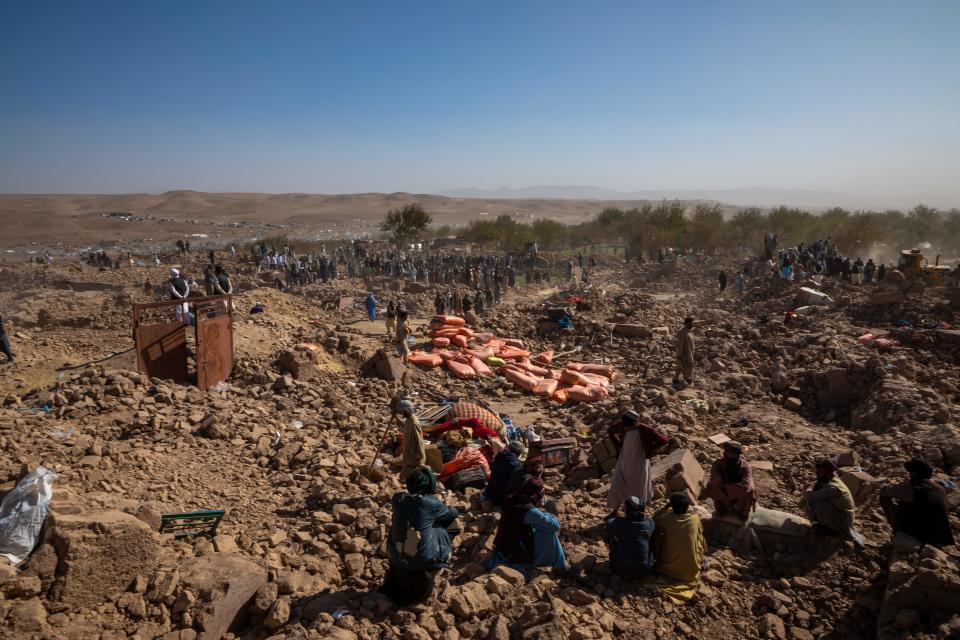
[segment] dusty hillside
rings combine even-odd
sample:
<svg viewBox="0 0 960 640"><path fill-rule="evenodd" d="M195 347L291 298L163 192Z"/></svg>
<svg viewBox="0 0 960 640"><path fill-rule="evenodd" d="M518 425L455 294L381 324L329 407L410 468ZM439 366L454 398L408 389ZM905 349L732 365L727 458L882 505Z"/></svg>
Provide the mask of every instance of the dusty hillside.
<svg viewBox="0 0 960 640"><path fill-rule="evenodd" d="M176 191L158 195L142 194L116 195L0 195L0 250L7 259L22 258L24 250L45 248L57 253L56 243L65 243L72 248L115 242L122 248L137 250L168 249L172 238L206 234L209 238L193 238L196 246L223 246L225 242L245 241L284 233L294 238L320 239L346 235L363 236L377 233L379 223L388 210L415 203L422 205L433 217L436 225L460 225L480 216L517 215L521 221L545 216L563 223L581 223L607 206L636 207L637 202L570 200L523 200L467 199L408 193L329 195L301 194L207 193L188 191ZM129 213L139 219L125 220L110 213Z"/></svg>

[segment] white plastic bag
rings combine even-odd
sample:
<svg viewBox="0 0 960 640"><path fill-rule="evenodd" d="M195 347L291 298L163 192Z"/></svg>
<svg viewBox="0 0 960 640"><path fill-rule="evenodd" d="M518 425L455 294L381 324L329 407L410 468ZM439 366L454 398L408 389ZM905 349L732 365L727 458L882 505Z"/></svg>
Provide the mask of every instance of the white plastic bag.
<svg viewBox="0 0 960 640"><path fill-rule="evenodd" d="M0 508L0 554L10 560L13 565L19 564L30 554L36 544L45 519L52 494L52 481L57 476L55 472L40 466L24 477L4 499Z"/></svg>

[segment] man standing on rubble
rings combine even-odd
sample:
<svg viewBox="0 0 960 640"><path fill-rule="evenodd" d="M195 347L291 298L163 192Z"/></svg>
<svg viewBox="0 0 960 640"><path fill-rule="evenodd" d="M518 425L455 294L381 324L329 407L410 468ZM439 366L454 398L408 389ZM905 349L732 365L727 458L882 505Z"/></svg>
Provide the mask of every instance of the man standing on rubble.
<svg viewBox="0 0 960 640"><path fill-rule="evenodd" d="M171 299L181 301L181 304L177 304L175 308L176 319L179 321L186 321L188 317L188 304L185 302L189 295L190 290L189 285L186 279L182 277L178 269L174 268L169 272L171 276L168 282L168 288L171 295Z"/></svg>
<svg viewBox="0 0 960 640"><path fill-rule="evenodd" d="M400 480L405 481L410 474L424 465L426 461L424 444L421 427L418 419L414 412L413 402L406 397L397 402L397 411L403 419L403 438L401 454L401 465Z"/></svg>
<svg viewBox="0 0 960 640"><path fill-rule="evenodd" d="M863 284L872 284L876 270L876 266L871 257L864 266L863 273Z"/></svg>
<svg viewBox="0 0 960 640"><path fill-rule="evenodd" d="M216 287L216 279L213 272L213 264L211 263L204 266L204 276L205 296L212 296L217 294Z"/></svg>
<svg viewBox="0 0 960 640"><path fill-rule="evenodd" d="M677 335L676 358L676 366L673 381L674 385L682 375L687 384L693 384L694 378L694 353L695 347L692 332L694 322L693 318L688 316L684 321L684 325Z"/></svg>
<svg viewBox="0 0 960 640"><path fill-rule="evenodd" d="M229 276L221 265L216 265L214 272L216 280L216 287L219 289L218 293L224 295L229 295L233 293L232 284L231 280Z"/></svg>
<svg viewBox="0 0 960 640"><path fill-rule="evenodd" d="M390 300L387 307L385 315L385 319L386 331L389 338L393 336L397 326L397 314L394 300Z"/></svg>
<svg viewBox="0 0 960 640"><path fill-rule="evenodd" d="M720 293L724 291L727 285L727 276L724 270L720 270L718 277Z"/></svg>
<svg viewBox="0 0 960 640"><path fill-rule="evenodd" d="M612 511L608 517L614 517L623 502L633 495L646 505L654 499L650 473L651 459L658 449L668 442L669 438L657 429L640 421L640 415L630 409L624 413L620 420L610 426L608 435L620 453L611 476L611 483L607 498L607 505Z"/></svg>
<svg viewBox="0 0 960 640"><path fill-rule="evenodd" d="M397 321L396 334L397 348L400 354L404 357L406 363L406 358L410 353L408 339L412 332L411 328L408 321L408 313L406 309L401 306L397 313Z"/></svg>
<svg viewBox="0 0 960 640"><path fill-rule="evenodd" d="M0 316L0 350L6 357L8 363L13 362L14 358L10 350L9 341L4 328L2 320L2 316Z"/></svg>
<svg viewBox="0 0 960 640"><path fill-rule="evenodd" d="M832 536L849 536L855 520L855 503L849 490L840 478L836 476L837 467L835 462L828 458L822 458L815 463L816 482L802 494L801 505L814 525L814 532L819 535Z"/></svg>

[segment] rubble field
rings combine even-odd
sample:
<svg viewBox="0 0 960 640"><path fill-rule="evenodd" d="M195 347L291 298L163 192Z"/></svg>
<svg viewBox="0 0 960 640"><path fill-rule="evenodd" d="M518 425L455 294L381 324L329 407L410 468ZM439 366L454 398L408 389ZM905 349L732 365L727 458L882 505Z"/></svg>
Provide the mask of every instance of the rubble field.
<svg viewBox="0 0 960 640"><path fill-rule="evenodd" d="M367 323L361 300L372 287L382 304L403 297L425 345L437 286L372 279L343 279L280 291L265 287L252 264L223 259L235 282L234 373L225 385L206 391L137 374L131 328L131 304L161 300L169 266L200 276L205 255L187 254L181 264L108 270L76 264L4 265L0 274L0 307L16 362L0 367L0 494L39 465L56 471L51 504L37 547L17 568L0 558L0 637L115 640L318 639L698 638L779 640L960 637L960 547L922 548L890 535L875 489L904 478L903 462L919 455L937 466L937 478L960 483L960 331L960 314L948 291L887 284L855 286L828 278L821 285L751 277L743 291L717 289L717 272L737 273L742 264L725 257L636 265L602 256L588 287L529 287L505 291L504 302L482 316L482 330L522 340L529 352L571 352L567 360L611 365L618 372L604 400L562 403L528 394L499 375L460 381L444 367L422 369L396 358L380 324ZM447 491L439 498L460 510L464 532L455 539L452 567L440 572L432 599L414 608L398 609L376 591L386 572L390 497L401 488L389 449L379 450L391 396L409 388L418 407L446 398L479 401L544 437L575 437L578 446L570 463L548 468L543 479L562 525L561 541L577 575L533 572L528 581L511 569L484 570L499 517L478 508L480 490ZM744 443L764 509L800 514L798 501L819 456L841 455L845 479L858 500L856 527L868 543L814 539L774 523L756 542L746 541L700 506L709 543L698 594L684 607L612 575L602 529L610 478L592 452L609 423L630 407L671 435L665 458L655 459L656 509L678 488L697 496L724 435ZM216 536L180 539L160 533L162 514L223 509ZM687 314L696 317L696 383L672 385L675 334ZM541 321L545 306L581 297L569 329L547 330ZM960 489L948 492L954 535L960 533ZM828 295L827 304L810 305L804 285ZM381 473L378 482L363 472L372 463ZM356 305L337 308L342 296L354 296ZM266 313L247 315L258 301ZM804 310L785 323L786 311Z"/></svg>

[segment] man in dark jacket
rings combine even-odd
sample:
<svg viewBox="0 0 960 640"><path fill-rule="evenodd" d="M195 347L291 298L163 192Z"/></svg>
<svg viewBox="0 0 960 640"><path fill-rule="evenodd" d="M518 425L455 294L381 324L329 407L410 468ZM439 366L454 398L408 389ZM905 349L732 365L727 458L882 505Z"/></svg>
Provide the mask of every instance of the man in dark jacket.
<svg viewBox="0 0 960 640"><path fill-rule="evenodd" d="M215 269L216 283L219 290L219 294L233 294L231 279L222 266L217 265Z"/></svg>
<svg viewBox="0 0 960 640"><path fill-rule="evenodd" d="M505 450L499 452L492 461L489 480L482 498L481 504L483 511L488 511L493 507L500 506L506 494L506 488L514 472L522 466L518 457L524 453L524 444L518 440L512 440Z"/></svg>
<svg viewBox="0 0 960 640"><path fill-rule="evenodd" d="M531 478L541 479L544 471L543 457L531 455L522 464L522 465L513 471L506 485L504 492L504 498L516 492Z"/></svg>
<svg viewBox="0 0 960 640"><path fill-rule="evenodd" d="M911 536L924 543L936 545L951 545L955 541L951 530L945 492L941 486L932 480L934 467L924 460L914 459L903 464L909 475L909 479L899 484L886 486L880 489L880 504L895 533L902 532Z"/></svg>
<svg viewBox="0 0 960 640"><path fill-rule="evenodd" d="M653 521L645 516L644 510L646 505L635 496L630 496L624 503L625 515L609 518L606 523L606 537L610 550L610 567L615 574L623 578L633 579L646 577L653 571L654 559L650 543L655 529Z"/></svg>
<svg viewBox="0 0 960 640"><path fill-rule="evenodd" d="M9 341L4 329L2 321L2 317L0 317L0 350L6 357L8 362L12 362L14 359L10 350Z"/></svg>
<svg viewBox="0 0 960 640"><path fill-rule="evenodd" d="M188 322L188 305L186 301L189 295L190 291L188 280L182 276L179 270L175 268L170 271L171 276L168 282L168 289L170 293L171 299L183 302L175 306L176 317L178 321Z"/></svg>
<svg viewBox="0 0 960 640"><path fill-rule="evenodd" d="M432 593L436 573L442 568L449 566L452 547L451 536L457 535L461 531L454 526L459 515L456 508L445 506L434 494L437 484L436 478L430 467L422 466L413 470L406 478L407 492L398 492L392 497L393 517L387 541L389 560L389 568L384 584L379 590L401 607L415 605L428 599Z"/></svg>

